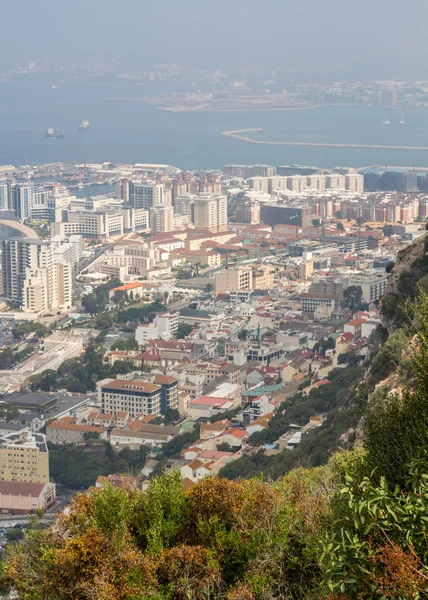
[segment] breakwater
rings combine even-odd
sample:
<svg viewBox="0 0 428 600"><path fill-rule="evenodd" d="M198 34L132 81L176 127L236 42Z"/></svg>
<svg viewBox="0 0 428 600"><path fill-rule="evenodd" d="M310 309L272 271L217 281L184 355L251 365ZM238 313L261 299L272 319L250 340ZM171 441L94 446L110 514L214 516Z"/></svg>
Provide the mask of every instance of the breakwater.
<svg viewBox="0 0 428 600"><path fill-rule="evenodd" d="M315 142L278 141L256 140L244 134L264 130L261 128L250 128L248 129L234 130L221 132L221 135L249 143L265 145L294 146L328 147L340 148L381 149L423 151L428 151L428 146L414 146L392 145L368 144L335 143Z"/></svg>

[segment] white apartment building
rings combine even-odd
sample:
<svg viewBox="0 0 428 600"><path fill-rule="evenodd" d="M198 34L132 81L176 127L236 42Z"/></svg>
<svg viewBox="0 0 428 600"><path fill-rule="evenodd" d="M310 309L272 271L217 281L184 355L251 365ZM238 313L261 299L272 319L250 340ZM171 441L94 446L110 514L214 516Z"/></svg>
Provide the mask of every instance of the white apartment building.
<svg viewBox="0 0 428 600"><path fill-rule="evenodd" d="M111 237L119 236L132 231L148 229L149 223L148 212L145 210L138 210L118 208L107 208L96 210L73 210L63 211L67 220L51 223L51 232L53 236L58 235L63 236L80 235L86 239L105 239Z"/></svg>
<svg viewBox="0 0 428 600"><path fill-rule="evenodd" d="M349 173L345 175L345 188L349 191L355 193L362 193L364 190L364 176L358 173Z"/></svg>
<svg viewBox="0 0 428 600"><path fill-rule="evenodd" d="M101 255L98 260L93 262L89 267L89 272L99 272L111 274L106 268L119 268L123 269L123 274L130 275L141 275L154 268L160 261L160 250L156 247L151 247L144 243L139 244L134 244L127 246L117 245L111 250L109 250Z"/></svg>
<svg viewBox="0 0 428 600"><path fill-rule="evenodd" d="M12 209L11 185L7 179L0 179L0 210L8 210Z"/></svg>
<svg viewBox="0 0 428 600"><path fill-rule="evenodd" d="M152 234L156 235L157 234L173 231L174 229L174 210L172 206L167 206L164 204L159 204L150 208L149 212L150 220L150 226Z"/></svg>
<svg viewBox="0 0 428 600"><path fill-rule="evenodd" d="M165 189L164 184L161 184L149 181L133 181L129 183L129 201L132 207L136 209L143 209L148 210L155 205L164 203Z"/></svg>
<svg viewBox="0 0 428 600"><path fill-rule="evenodd" d="M215 276L215 289L216 293L224 293L229 292L232 290L253 290L253 273L251 268L241 267L243 268L230 269L217 272Z"/></svg>
<svg viewBox="0 0 428 600"><path fill-rule="evenodd" d="M324 192L326 188L326 176L322 175L311 175L307 177L307 187L308 187L315 190L319 192Z"/></svg>
<svg viewBox="0 0 428 600"><path fill-rule="evenodd" d="M161 339L167 341L175 338L178 326L178 313L164 313L156 316L152 323L139 325L136 330L135 338L139 345L144 345L151 339Z"/></svg>
<svg viewBox="0 0 428 600"><path fill-rule="evenodd" d="M368 303L374 302L380 298L385 292L386 290L388 275L384 272L379 273L374 271L364 271L362 272L348 274L346 287L355 286L360 286L362 290L362 296L364 301Z"/></svg>
<svg viewBox="0 0 428 600"><path fill-rule="evenodd" d="M227 197L220 194L214 194L212 195L201 195L195 200L194 211L194 221L195 227L215 232L223 231L227 229Z"/></svg>
<svg viewBox="0 0 428 600"><path fill-rule="evenodd" d="M70 308L72 303L72 267L70 263L54 262L52 241L18 238L7 238L2 241L2 271L3 297L9 301L17 304L23 311L36 313L47 312L60 308Z"/></svg>
<svg viewBox="0 0 428 600"><path fill-rule="evenodd" d="M337 173L333 173L326 176L326 188L333 189L339 189L343 190L346 189L345 182L345 176Z"/></svg>

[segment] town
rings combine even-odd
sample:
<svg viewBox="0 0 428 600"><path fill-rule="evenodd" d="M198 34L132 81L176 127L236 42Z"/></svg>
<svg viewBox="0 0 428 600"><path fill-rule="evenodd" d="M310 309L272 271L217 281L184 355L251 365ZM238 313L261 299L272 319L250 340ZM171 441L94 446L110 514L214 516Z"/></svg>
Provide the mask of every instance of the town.
<svg viewBox="0 0 428 600"><path fill-rule="evenodd" d="M239 470L252 457L292 456L308 434L325 426L335 403L325 400L348 368L363 363L380 323L379 305L398 251L425 233L428 214L427 175L419 170L335 168L329 171L310 166L226 165L222 171L182 172L177 166L149 164L122 165L108 162L101 164L0 167L1 300L0 317L0 515L25 515L38 509L55 510L75 492L107 481L146 490L155 476L163 471L179 470L185 490L203 478ZM96 193L98 183L108 190Z"/></svg>

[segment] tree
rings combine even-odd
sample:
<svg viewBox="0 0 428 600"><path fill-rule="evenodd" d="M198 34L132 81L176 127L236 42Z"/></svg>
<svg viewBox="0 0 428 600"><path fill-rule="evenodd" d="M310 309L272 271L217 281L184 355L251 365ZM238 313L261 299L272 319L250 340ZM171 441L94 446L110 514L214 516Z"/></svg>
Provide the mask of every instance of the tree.
<svg viewBox="0 0 428 600"><path fill-rule="evenodd" d="M391 273L391 272L395 266L395 262L393 261L389 261L386 266L385 269L385 270L388 274Z"/></svg>
<svg viewBox="0 0 428 600"><path fill-rule="evenodd" d="M113 326L113 319L111 315L107 314L99 314L96 319L96 320L95 324L98 329L102 330L106 330Z"/></svg>
<svg viewBox="0 0 428 600"><path fill-rule="evenodd" d="M346 229L345 228L342 222L339 221L337 224L337 229L342 231Z"/></svg>
<svg viewBox="0 0 428 600"><path fill-rule="evenodd" d="M263 240L260 244L261 247L265 248L270 246L269 242L265 240Z"/></svg>
<svg viewBox="0 0 428 600"><path fill-rule="evenodd" d="M215 286L211 283L207 283L205 287L208 293L211 293L213 291L214 287Z"/></svg>
<svg viewBox="0 0 428 600"><path fill-rule="evenodd" d="M192 331L193 330L192 326L191 326L187 324L181 323L179 324L178 325L176 335L176 339L183 339L187 337Z"/></svg>
<svg viewBox="0 0 428 600"><path fill-rule="evenodd" d="M96 296L92 294L87 294L82 297L82 306L86 312L90 313L92 316L100 312L101 312L100 306L98 300Z"/></svg>
<svg viewBox="0 0 428 600"><path fill-rule="evenodd" d="M0 418L1 420L5 420L7 422L14 420L20 413L19 414L19 409L15 406L5 402L0 404Z"/></svg>
<svg viewBox="0 0 428 600"><path fill-rule="evenodd" d="M319 219L313 219L312 222L312 226L316 228L322 227L321 226L321 220Z"/></svg>
<svg viewBox="0 0 428 600"><path fill-rule="evenodd" d="M98 432L94 432L90 431L89 432L85 432L83 436L84 439L86 443L99 442L100 440L100 435Z"/></svg>
<svg viewBox="0 0 428 600"><path fill-rule="evenodd" d="M368 306L363 300L363 292L361 286L357 286L353 285L345 289L343 293L344 301L345 306L349 308L353 312L360 310L362 310Z"/></svg>
<svg viewBox="0 0 428 600"><path fill-rule="evenodd" d="M125 290L116 290L114 293L113 297L112 299L115 304L119 304L125 302L127 299L127 294Z"/></svg>
<svg viewBox="0 0 428 600"><path fill-rule="evenodd" d="M178 410L176 409L170 409L170 408L166 410L164 417L165 423L173 423L177 422L180 418L180 414Z"/></svg>

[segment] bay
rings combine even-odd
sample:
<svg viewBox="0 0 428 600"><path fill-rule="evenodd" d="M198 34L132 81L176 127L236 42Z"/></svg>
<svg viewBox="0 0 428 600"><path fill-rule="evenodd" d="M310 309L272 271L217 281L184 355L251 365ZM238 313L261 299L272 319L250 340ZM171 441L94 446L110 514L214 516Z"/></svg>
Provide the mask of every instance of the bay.
<svg viewBox="0 0 428 600"><path fill-rule="evenodd" d="M391 149L297 147L253 144L221 136L222 131L261 127L261 132L250 132L249 136L258 140L416 146L428 146L428 109L404 109L405 126L400 124L403 109L393 108L387 111L391 125L383 125L385 108L344 105L318 107L308 110L216 112L167 112L153 109L149 103L124 98L138 98L156 95L160 89L151 85L62 82L34 82L22 80L0 84L0 164L38 164L51 162L88 163L109 161L127 163L159 163L175 165L183 169L219 169L229 163L246 164L263 163L276 165L287 164L306 164L329 168L340 165L358 167L375 165L428 166L428 152ZM48 126L67 133L64 139L46 138L44 134ZM91 127L85 131L78 131L78 125L85 117L91 121ZM52 90L52 83L57 83L59 90ZM122 100L110 100L106 98L122 98Z"/></svg>

